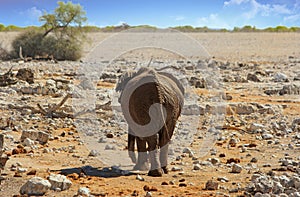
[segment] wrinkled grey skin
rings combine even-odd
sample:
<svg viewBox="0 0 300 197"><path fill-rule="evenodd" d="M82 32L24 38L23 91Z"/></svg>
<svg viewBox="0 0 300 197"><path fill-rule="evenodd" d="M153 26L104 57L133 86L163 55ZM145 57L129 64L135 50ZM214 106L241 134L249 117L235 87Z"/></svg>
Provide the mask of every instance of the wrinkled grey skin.
<svg viewBox="0 0 300 197"><path fill-rule="evenodd" d="M158 72L149 68L143 67L136 72L127 72L121 76L115 90L121 92L119 100L125 118L128 124L128 152L131 159L136 164L134 168L136 170L148 170L148 159L150 159L151 166L148 175L153 176L162 176L162 172L167 173L167 163L168 147L177 121L180 115L184 100L184 89L180 82L171 74L163 72ZM151 135L141 135L142 130L136 131L134 125L128 120L132 120L139 125L147 125L151 120L149 113L149 107L155 103L159 103L165 110L158 110L153 113L164 113L163 126L158 131L154 131ZM130 98L124 98L133 84L138 84L142 84L135 87L134 91L131 90ZM139 83L146 77L153 79L153 82L149 83ZM136 142L137 146L138 154L137 160L134 151ZM159 116L159 114L154 114L154 117ZM127 108L129 112L125 112L128 104Z"/></svg>

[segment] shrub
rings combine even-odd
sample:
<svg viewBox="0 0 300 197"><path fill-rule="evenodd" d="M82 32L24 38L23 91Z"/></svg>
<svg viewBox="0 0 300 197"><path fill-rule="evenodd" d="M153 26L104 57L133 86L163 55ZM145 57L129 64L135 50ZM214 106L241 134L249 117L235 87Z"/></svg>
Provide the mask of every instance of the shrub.
<svg viewBox="0 0 300 197"><path fill-rule="evenodd" d="M22 53L24 57L34 57L37 55L43 55L41 54L42 50L41 45L43 38L43 33L38 32L34 31L26 31L13 40L12 45L13 50L12 52L12 56L16 58L19 56L20 47L22 47Z"/></svg>
<svg viewBox="0 0 300 197"><path fill-rule="evenodd" d="M79 59L82 55L82 51L81 48L80 43L73 39L73 40L68 39L64 38L66 39L60 39L58 42L57 40L54 48L53 55L57 60L70 60L74 61Z"/></svg>
<svg viewBox="0 0 300 197"><path fill-rule="evenodd" d="M6 61L7 60L11 59L10 53L4 48L1 46L0 47L0 60Z"/></svg>
<svg viewBox="0 0 300 197"><path fill-rule="evenodd" d="M58 60L70 60L74 61L80 59L82 51L81 50L80 42L78 42L74 39L70 39L64 38L58 39L51 35L44 37L43 33L36 31L27 31L22 34L15 39L12 43L13 50L12 53L12 57L16 58L19 57L20 45L22 48L22 53L23 57L27 57L48 56L52 56Z"/></svg>

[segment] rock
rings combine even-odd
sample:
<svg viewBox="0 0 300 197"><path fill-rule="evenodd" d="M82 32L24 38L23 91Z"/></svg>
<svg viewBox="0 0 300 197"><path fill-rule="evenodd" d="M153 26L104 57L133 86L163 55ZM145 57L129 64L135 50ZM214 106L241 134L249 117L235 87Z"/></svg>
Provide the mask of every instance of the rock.
<svg viewBox="0 0 300 197"><path fill-rule="evenodd" d="M31 147L35 145L34 141L28 138L25 138L22 144L25 146Z"/></svg>
<svg viewBox="0 0 300 197"><path fill-rule="evenodd" d="M241 167L239 164L233 164L232 169L232 173L241 173L242 169L242 165Z"/></svg>
<svg viewBox="0 0 300 197"><path fill-rule="evenodd" d="M145 180L142 176L138 175L137 174L136 179L140 181L145 181Z"/></svg>
<svg viewBox="0 0 300 197"><path fill-rule="evenodd" d="M194 154L192 150L189 148L187 147L183 149L183 153L189 154L189 155L191 158Z"/></svg>
<svg viewBox="0 0 300 197"><path fill-rule="evenodd" d="M219 181L222 182L229 182L229 179L225 177L220 177L216 179Z"/></svg>
<svg viewBox="0 0 300 197"><path fill-rule="evenodd" d="M30 179L21 187L20 192L22 195L26 194L30 196L30 195L34 195L39 196L43 195L50 189L51 185L49 181L44 179L40 177L34 177Z"/></svg>
<svg viewBox="0 0 300 197"><path fill-rule="evenodd" d="M183 169L179 167L177 167L175 166L171 168L171 171L175 172L179 171L183 171Z"/></svg>
<svg viewBox="0 0 300 197"><path fill-rule="evenodd" d="M292 124L292 128L295 132L297 126L300 126L300 118L297 118L293 120ZM0 147L1 149L1 145Z"/></svg>
<svg viewBox="0 0 300 197"><path fill-rule="evenodd" d="M27 169L25 168L19 168L21 167L17 168L17 172L19 173L23 173L27 172Z"/></svg>
<svg viewBox="0 0 300 197"><path fill-rule="evenodd" d="M89 79L84 79L84 80L80 82L79 86L83 88L85 90L95 90L95 86L93 82Z"/></svg>
<svg viewBox="0 0 300 197"><path fill-rule="evenodd" d="M89 197L90 195L90 190L86 187L80 187L77 192L77 195L80 196Z"/></svg>
<svg viewBox="0 0 300 197"><path fill-rule="evenodd" d="M273 193L278 194L285 192L284 191L284 187L279 183L281 182L278 182L274 181L273 184Z"/></svg>
<svg viewBox="0 0 300 197"><path fill-rule="evenodd" d="M95 157L99 155L98 151L96 150L91 150L88 156Z"/></svg>
<svg viewBox="0 0 300 197"><path fill-rule="evenodd" d="M29 171L26 175L30 176L31 175L36 175L37 174L37 170L33 169Z"/></svg>
<svg viewBox="0 0 300 197"><path fill-rule="evenodd" d="M264 140L269 140L274 138L274 136L272 134L268 133L264 133L263 132L262 137Z"/></svg>
<svg viewBox="0 0 300 197"><path fill-rule="evenodd" d="M208 190L218 190L219 184L218 182L215 182L211 180L210 180L206 182L205 189Z"/></svg>
<svg viewBox="0 0 300 197"><path fill-rule="evenodd" d="M286 85L282 87L283 88L279 90L279 95L286 95L284 94L293 95L300 95L300 86L294 85L296 84L292 84L290 85Z"/></svg>
<svg viewBox="0 0 300 197"><path fill-rule="evenodd" d="M16 78L19 78L17 79L22 80L28 82L30 84L34 83L34 74L33 70L32 70L29 68L23 68L19 69L16 75Z"/></svg>
<svg viewBox="0 0 300 197"><path fill-rule="evenodd" d="M2 156L3 152L4 140L4 135L0 134L0 173L2 168L3 169L5 165L8 160L9 159L7 155Z"/></svg>
<svg viewBox="0 0 300 197"><path fill-rule="evenodd" d="M191 77L189 81L190 85L195 87L196 88L207 88L207 84L204 78L198 79L200 78L195 77Z"/></svg>
<svg viewBox="0 0 300 197"><path fill-rule="evenodd" d="M63 191L69 189L71 187L72 183L66 176L58 174L50 174L50 177L49 175L48 179L51 184L51 189L55 190L57 188L61 189L61 191Z"/></svg>
<svg viewBox="0 0 300 197"><path fill-rule="evenodd" d="M212 164L215 165L221 162L220 161L218 158L212 158L211 161Z"/></svg>
<svg viewBox="0 0 300 197"><path fill-rule="evenodd" d="M205 114L205 110L204 107L202 107L196 104L192 104L190 105L184 105L182 110L182 114L185 115L203 115Z"/></svg>
<svg viewBox="0 0 300 197"><path fill-rule="evenodd" d="M39 141L39 143L44 144L46 144L48 141L50 136L49 134L42 131L29 130L25 130L24 132L23 130L21 137L21 141L23 141L27 138L28 138L35 141Z"/></svg>
<svg viewBox="0 0 300 197"><path fill-rule="evenodd" d="M230 106L234 112L240 115L248 115L254 113L255 111L254 107L251 105L246 104L242 103L237 103L239 104L230 104Z"/></svg>
<svg viewBox="0 0 300 197"><path fill-rule="evenodd" d="M2 134L0 134L0 158L1 156L3 151L4 145L4 135Z"/></svg>
<svg viewBox="0 0 300 197"><path fill-rule="evenodd" d="M248 72L247 79L249 81L258 82L262 82L261 81L257 76L257 75L249 73Z"/></svg>
<svg viewBox="0 0 300 197"><path fill-rule="evenodd" d="M259 133L266 127L264 125L257 123L251 123L251 124L248 129L247 129L249 133L256 134L254 133Z"/></svg>
<svg viewBox="0 0 300 197"><path fill-rule="evenodd" d="M252 158L250 162L253 163L257 163L258 161L258 159L254 157L255 158Z"/></svg>
<svg viewBox="0 0 300 197"><path fill-rule="evenodd" d="M144 185L143 189L145 190L143 191L150 191L148 192L153 191L158 191L158 189L157 188L153 186L151 187L148 185Z"/></svg>
<svg viewBox="0 0 300 197"><path fill-rule="evenodd" d="M179 187L187 187L187 184L185 183L181 183L180 182Z"/></svg>
<svg viewBox="0 0 300 197"><path fill-rule="evenodd" d="M201 166L199 164L195 164L193 167L193 170L201 170Z"/></svg>
<svg viewBox="0 0 300 197"><path fill-rule="evenodd" d="M285 74L281 73L277 73L273 76L272 81L277 82L289 82L288 78Z"/></svg>
<svg viewBox="0 0 300 197"><path fill-rule="evenodd" d="M116 147L114 145L108 144L105 146L105 150L116 150Z"/></svg>
<svg viewBox="0 0 300 197"><path fill-rule="evenodd" d="M229 146L232 147L236 147L236 146L239 141L239 140L235 138L231 138L229 141Z"/></svg>

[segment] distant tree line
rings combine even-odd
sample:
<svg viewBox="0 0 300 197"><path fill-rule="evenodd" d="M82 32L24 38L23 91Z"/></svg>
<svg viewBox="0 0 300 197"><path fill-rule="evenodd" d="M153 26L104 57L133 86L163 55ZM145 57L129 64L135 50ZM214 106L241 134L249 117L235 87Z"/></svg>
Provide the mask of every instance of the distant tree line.
<svg viewBox="0 0 300 197"><path fill-rule="evenodd" d="M231 30L229 30L224 28L220 29L216 29L205 27L207 26L201 27L195 27L188 25L184 25L186 26L181 26L169 27L172 29L177 30L183 32L300 32L300 27L290 27L282 26L270 27L262 29L257 28L254 26L247 25L242 27L235 27ZM87 26L81 26L81 31L86 32L117 32L131 28L139 28L141 27L151 29L157 29L157 27L148 25L131 26L125 23L122 24L117 26L110 26L102 27L86 25ZM0 24L0 32L17 31L25 31L23 30L36 31L43 30L44 28L43 26L41 27L36 26L20 27L14 25L10 25L6 26L2 24Z"/></svg>

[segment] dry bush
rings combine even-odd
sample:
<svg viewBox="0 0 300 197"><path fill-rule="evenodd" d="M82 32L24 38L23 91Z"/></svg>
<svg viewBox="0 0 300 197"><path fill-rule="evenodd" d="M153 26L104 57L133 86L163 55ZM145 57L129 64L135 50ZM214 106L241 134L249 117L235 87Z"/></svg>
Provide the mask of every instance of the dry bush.
<svg viewBox="0 0 300 197"><path fill-rule="evenodd" d="M51 56L55 59L60 60L70 60L74 61L79 59L82 53L80 44L74 40L71 40L67 38L57 38L51 35L44 37L43 33L35 31L28 31L23 33L14 40L12 44L13 50L11 54L15 58L19 57L20 45L22 48L22 53L23 57L32 57L34 58L38 56L47 57Z"/></svg>
<svg viewBox="0 0 300 197"><path fill-rule="evenodd" d="M12 45L13 50L12 51L11 53L14 58L20 57L19 56L20 47L22 47L22 53L24 57L34 57L38 55L42 55L42 48L41 44L43 39L43 35L41 32L31 31L26 31L13 40Z"/></svg>
<svg viewBox="0 0 300 197"><path fill-rule="evenodd" d="M57 41L53 52L53 56L58 60L70 60L74 61L80 59L82 55L82 51L80 43L75 40L65 39L61 39L58 43Z"/></svg>
<svg viewBox="0 0 300 197"><path fill-rule="evenodd" d="M4 48L0 45L0 60L4 61L8 61L7 60L11 59L11 56L9 52Z"/></svg>

